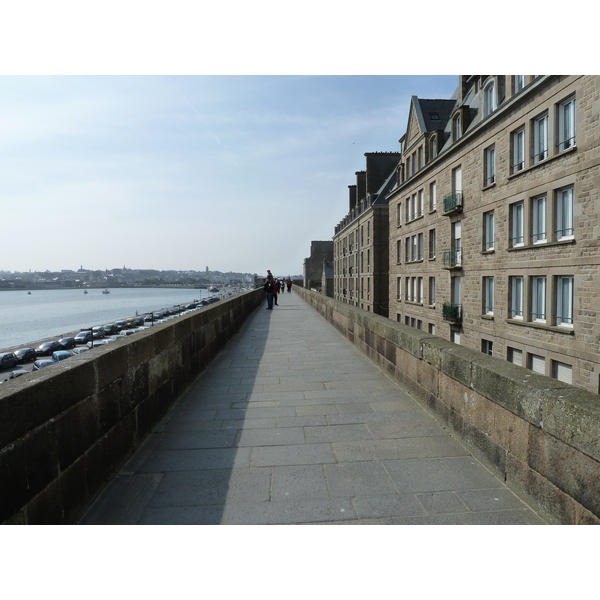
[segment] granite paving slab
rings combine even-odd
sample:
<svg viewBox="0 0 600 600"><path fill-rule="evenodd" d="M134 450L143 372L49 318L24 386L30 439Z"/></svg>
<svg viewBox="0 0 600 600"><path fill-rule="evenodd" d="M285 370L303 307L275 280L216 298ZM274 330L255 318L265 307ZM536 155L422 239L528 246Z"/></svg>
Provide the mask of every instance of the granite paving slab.
<svg viewBox="0 0 600 600"><path fill-rule="evenodd" d="M81 519L82 524L252 525L291 524L439 525L444 524L544 524L543 520L528 507L406 392L360 352L294 292L285 294L272 312L259 307L203 374L193 384Z"/></svg>

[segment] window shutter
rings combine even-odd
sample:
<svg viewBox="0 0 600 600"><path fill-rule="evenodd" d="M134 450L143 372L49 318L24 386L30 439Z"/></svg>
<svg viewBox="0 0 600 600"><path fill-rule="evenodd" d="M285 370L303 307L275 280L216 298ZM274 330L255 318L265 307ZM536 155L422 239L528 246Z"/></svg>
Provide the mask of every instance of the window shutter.
<svg viewBox="0 0 600 600"><path fill-rule="evenodd" d="M572 366L561 363L557 361L555 364L555 378L560 381L568 384L572 384Z"/></svg>

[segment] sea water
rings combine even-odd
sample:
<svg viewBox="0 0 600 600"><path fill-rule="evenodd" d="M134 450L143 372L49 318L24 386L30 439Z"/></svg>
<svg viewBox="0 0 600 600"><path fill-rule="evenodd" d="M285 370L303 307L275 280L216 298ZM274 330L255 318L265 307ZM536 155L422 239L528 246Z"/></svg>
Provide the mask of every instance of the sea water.
<svg viewBox="0 0 600 600"><path fill-rule="evenodd" d="M109 294L103 294L101 289L90 289L86 295L82 289L46 290L32 290L30 295L26 290L12 290L0 291L0 350L17 346L27 346L36 341L51 338L57 339L68 333L76 332L82 329L114 322L129 317L172 307L180 304L184 305L214 295L205 289L177 288L111 288Z"/></svg>

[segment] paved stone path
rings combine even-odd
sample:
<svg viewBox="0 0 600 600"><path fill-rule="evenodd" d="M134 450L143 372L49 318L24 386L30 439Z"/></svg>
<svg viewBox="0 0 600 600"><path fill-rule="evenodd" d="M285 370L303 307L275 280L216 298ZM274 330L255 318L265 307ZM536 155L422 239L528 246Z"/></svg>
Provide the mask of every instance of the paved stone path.
<svg viewBox="0 0 600 600"><path fill-rule="evenodd" d="M544 524L543 520L533 512L391 379L359 352L325 320L293 292L280 295L279 305L272 310L258 309L220 355L190 389L85 515L81 524L304 524L308 523L423 524Z"/></svg>

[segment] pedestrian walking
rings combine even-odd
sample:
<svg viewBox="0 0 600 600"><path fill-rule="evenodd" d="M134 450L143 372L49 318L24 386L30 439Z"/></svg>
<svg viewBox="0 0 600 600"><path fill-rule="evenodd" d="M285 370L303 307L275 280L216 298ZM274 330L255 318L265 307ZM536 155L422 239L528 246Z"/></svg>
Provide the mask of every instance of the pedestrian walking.
<svg viewBox="0 0 600 600"><path fill-rule="evenodd" d="M275 305L277 306L278 304L277 299L279 288L279 282L277 278L276 277L274 281L273 292L273 300Z"/></svg>
<svg viewBox="0 0 600 600"><path fill-rule="evenodd" d="M289 275L286 281L287 289L288 293L291 293L292 281L290 276Z"/></svg>

